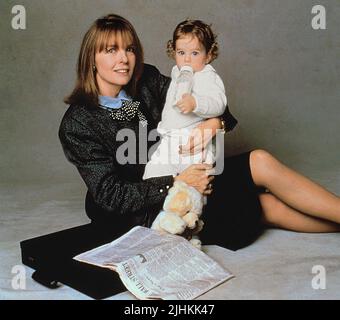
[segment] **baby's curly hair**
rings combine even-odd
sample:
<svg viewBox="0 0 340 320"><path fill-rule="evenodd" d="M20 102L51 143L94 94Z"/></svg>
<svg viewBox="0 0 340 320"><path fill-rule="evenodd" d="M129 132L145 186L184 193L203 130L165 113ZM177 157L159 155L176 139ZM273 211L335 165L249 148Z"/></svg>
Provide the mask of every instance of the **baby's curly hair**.
<svg viewBox="0 0 340 320"><path fill-rule="evenodd" d="M211 25L207 24L200 20L196 20L186 19L186 20L178 24L173 34L173 39L167 42L167 53L169 57L174 58L174 54L176 49L176 41L183 36L190 34L197 37L200 42L204 47L207 53L211 54L211 62L218 57L218 49L219 51L217 40L217 35L212 32Z"/></svg>

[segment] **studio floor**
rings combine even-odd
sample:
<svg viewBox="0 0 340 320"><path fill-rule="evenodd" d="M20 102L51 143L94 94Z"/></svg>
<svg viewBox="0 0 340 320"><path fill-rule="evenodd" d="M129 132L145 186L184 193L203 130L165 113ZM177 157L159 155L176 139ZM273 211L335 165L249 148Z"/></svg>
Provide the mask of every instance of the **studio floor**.
<svg viewBox="0 0 340 320"><path fill-rule="evenodd" d="M268 229L254 244L235 252L216 246L205 246L204 251L236 276L198 298L212 300L256 299L286 299L290 300L311 299L340 299L340 234L335 233L323 234L306 234L274 229ZM85 190L81 185L74 183L37 183L21 184L1 185L0 190L0 262L0 300L39 300L43 299L52 300L83 300L91 298L65 285L57 289L49 289L32 280L31 276L33 271L30 267L22 267L19 241L84 224L89 222L84 212L84 198ZM340 189L340 183L337 175L328 173L323 176L314 176L319 182L338 193ZM16 289L13 283L17 268L22 268L26 274L25 288ZM107 299L118 300L126 299L130 300L135 299L130 293L124 292Z"/></svg>

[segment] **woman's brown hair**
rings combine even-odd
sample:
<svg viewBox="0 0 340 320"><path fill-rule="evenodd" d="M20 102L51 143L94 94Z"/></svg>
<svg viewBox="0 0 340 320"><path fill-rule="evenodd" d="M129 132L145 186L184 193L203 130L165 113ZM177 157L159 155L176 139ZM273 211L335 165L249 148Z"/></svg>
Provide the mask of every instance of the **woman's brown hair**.
<svg viewBox="0 0 340 320"><path fill-rule="evenodd" d="M211 55L211 62L218 57L218 50L217 35L212 32L211 25L207 24L200 20L193 20L187 19L177 25L173 34L173 39L168 41L167 46L167 53L169 57L173 58L176 48L176 41L180 38L184 36L189 35L196 36L200 43L205 47L206 53Z"/></svg>
<svg viewBox="0 0 340 320"><path fill-rule="evenodd" d="M105 50L109 44L111 36L119 34L125 42L131 41L134 48L134 53L136 57L136 63L133 75L130 81L124 88L129 95L135 96L136 92L137 83L140 78L143 71L143 49L137 34L134 28L130 22L121 16L114 14L110 14L96 20L84 36L79 54L77 66L77 79L75 87L71 95L65 98L64 102L68 104L80 104L88 106L98 106L98 101L99 91L96 80L95 59L96 53Z"/></svg>

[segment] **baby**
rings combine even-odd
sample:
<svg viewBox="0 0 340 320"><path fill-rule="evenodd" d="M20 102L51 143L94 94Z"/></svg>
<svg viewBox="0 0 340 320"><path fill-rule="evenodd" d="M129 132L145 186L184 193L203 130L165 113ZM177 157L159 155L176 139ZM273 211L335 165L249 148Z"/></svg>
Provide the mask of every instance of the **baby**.
<svg viewBox="0 0 340 320"><path fill-rule="evenodd" d="M176 60L176 64L172 70L171 76L172 80L167 93L165 105L162 113L162 117L157 129L161 136L161 142L149 161L146 165L143 179L154 177L170 175L176 176L192 164L199 163L215 163L214 157L213 144L209 142L204 151L188 156L181 156L179 152L180 145L186 145L194 128L205 119L217 117L224 113L227 103L223 82L215 70L210 64L218 56L218 46L216 40L216 36L212 31L210 26L199 20L186 20L177 26L173 35L173 40L168 41L168 55ZM178 77L183 69L193 72L191 91L178 97L179 84Z"/></svg>

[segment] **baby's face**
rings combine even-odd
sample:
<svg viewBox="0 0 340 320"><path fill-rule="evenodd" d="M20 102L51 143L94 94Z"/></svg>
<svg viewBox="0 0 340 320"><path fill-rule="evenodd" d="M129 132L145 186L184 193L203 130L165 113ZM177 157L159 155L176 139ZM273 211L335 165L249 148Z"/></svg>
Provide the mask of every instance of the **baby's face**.
<svg viewBox="0 0 340 320"><path fill-rule="evenodd" d="M189 35L181 36L176 42L175 57L176 63L179 69L184 66L191 66L194 72L201 71L205 66L205 65L209 63L211 59L210 54L207 54L205 49L196 36Z"/></svg>

